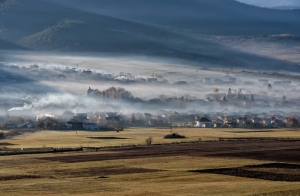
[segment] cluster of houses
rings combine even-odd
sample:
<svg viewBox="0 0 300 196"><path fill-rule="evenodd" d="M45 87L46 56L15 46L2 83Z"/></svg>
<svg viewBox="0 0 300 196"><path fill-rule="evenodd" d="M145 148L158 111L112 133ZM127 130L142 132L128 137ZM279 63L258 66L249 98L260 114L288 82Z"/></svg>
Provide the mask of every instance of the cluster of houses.
<svg viewBox="0 0 300 196"><path fill-rule="evenodd" d="M208 85L232 85L237 84L237 78L233 77L227 77L225 80L222 76L222 78L215 77L217 78L211 78L207 77L203 79L203 83L207 84ZM293 83L292 82L291 80L277 80L273 81L273 84L269 79L259 78L256 83L260 84L261 85L268 86L266 85L271 85L271 82L273 85L284 86L289 86ZM254 83L250 81L245 81L244 84L247 85L253 85Z"/></svg>
<svg viewBox="0 0 300 196"><path fill-rule="evenodd" d="M37 119L13 117L7 116L0 118L1 127L9 129L20 128L54 129L61 130L121 130L125 127L194 127L217 128L231 128L242 127L247 128L270 127L282 127L289 126L289 119L293 118L295 123L299 121L300 113L295 113L273 112L257 114L250 113L240 114L225 113L207 114L196 111L191 111L184 113L180 113L172 111L160 110L155 115L147 113L124 114L112 112L99 112L75 113L67 111L57 116L49 114L37 117ZM175 108L179 110L194 107L216 107L224 109L229 108L233 108L233 110L244 109L250 110L263 108L278 110L285 108L299 109L300 103L300 99L295 99L287 100L285 96L281 98L268 96L268 92L272 92L272 85L268 79L258 79L258 83L267 87L269 91L267 92L261 91L256 94L250 94L240 89L236 90L229 88L227 92L220 93L218 89L211 93L206 95L207 100L182 98L157 98L146 101L140 103L152 105L150 106L162 106L168 108ZM164 78L156 74L148 77L135 76L129 73L121 72L119 75L98 73L94 71L75 68L55 68L47 69L41 68L37 65L33 65L29 67L11 66L8 67L13 74L5 76L0 76L0 82L27 81L16 73L18 70L32 78L41 79L69 79L90 79L99 80L103 79L112 81L123 82L169 83ZM234 77L229 77L223 78L206 78L202 81L208 85L236 85L238 80ZM21 107L26 103L31 103L33 98L29 98L18 100L19 99L0 100L0 105L6 110L8 106ZM291 85L291 81L283 80L273 82L273 86L287 86ZM187 85L187 81L177 81L172 85ZM270 101L274 102L272 107ZM248 82L249 85L253 83Z"/></svg>
<svg viewBox="0 0 300 196"><path fill-rule="evenodd" d="M243 116L238 118L230 117L220 117L216 119L212 120L209 119L205 117L201 117L201 118L196 120L195 127L206 128L265 128L263 127L270 128L287 127L288 125L288 118L279 117L279 118L274 116L269 118L263 118L255 117Z"/></svg>
<svg viewBox="0 0 300 196"><path fill-rule="evenodd" d="M243 115L235 114L216 113L214 114L201 114L193 110L186 113L180 113L172 111L160 110L154 115L147 113L122 114L113 112L75 113L67 111L57 116L47 114L37 117L35 120L18 117L12 117L0 118L2 129L30 128L54 130L65 130L114 131L121 131L125 127L156 127L160 128L177 127L215 128L260 128L299 127L300 113L292 112L288 114L284 114L283 112L275 112L255 114L248 112Z"/></svg>
<svg viewBox="0 0 300 196"><path fill-rule="evenodd" d="M292 127L298 127L300 118L300 113L296 112L292 112L288 114L280 111L275 111L268 113L270 114L265 113L255 114L247 111L244 115L239 115L238 113L232 114L226 114L221 112L213 114L198 114L193 110L185 114L180 114L176 112L169 112L162 110L156 115L151 117L153 118L149 121L149 125L154 126L158 126L162 125L162 122L165 122L165 125L169 126L178 127L186 127L209 128L267 128Z"/></svg>
<svg viewBox="0 0 300 196"><path fill-rule="evenodd" d="M36 120L36 124L37 128L44 129L50 129L83 130L88 130L92 131L99 130L122 130L122 124L119 117L118 118L117 113L103 113L105 112L99 113L100 112L94 113L74 113L70 111L67 111L62 114L56 117L42 116L37 118Z"/></svg>

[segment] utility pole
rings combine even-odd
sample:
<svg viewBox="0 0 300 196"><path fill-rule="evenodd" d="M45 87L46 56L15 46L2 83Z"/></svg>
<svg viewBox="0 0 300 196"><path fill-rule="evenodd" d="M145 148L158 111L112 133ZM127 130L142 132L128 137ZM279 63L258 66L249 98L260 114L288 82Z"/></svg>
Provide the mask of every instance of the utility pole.
<svg viewBox="0 0 300 196"><path fill-rule="evenodd" d="M170 133L172 134L173 133L172 128L172 120L171 120Z"/></svg>
<svg viewBox="0 0 300 196"><path fill-rule="evenodd" d="M78 126L77 128L78 125L78 122L76 121L75 120L76 126L76 135L77 133Z"/></svg>

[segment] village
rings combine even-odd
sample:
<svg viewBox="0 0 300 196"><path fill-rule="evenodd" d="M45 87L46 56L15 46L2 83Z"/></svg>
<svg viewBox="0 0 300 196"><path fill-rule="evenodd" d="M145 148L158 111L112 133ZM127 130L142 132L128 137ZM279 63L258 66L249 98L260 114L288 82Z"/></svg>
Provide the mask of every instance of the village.
<svg viewBox="0 0 300 196"><path fill-rule="evenodd" d="M182 128L180 127L195 128L247 128L251 129L293 127L299 127L300 114L299 110L300 100L296 95L299 90L297 84L288 79L276 80L268 78L246 79L227 73L225 77L205 77L195 80L172 80L165 75L156 73L146 76L141 76L123 72L117 74L101 73L87 69L71 68L67 66L42 68L36 64L26 66L11 65L6 67L10 74L1 76L0 82L19 83L30 82L29 78L33 78L38 81L48 80L81 81L107 81L112 85L125 84L129 86L133 83L143 83L143 85L164 85L170 88L189 88L194 85L202 86L205 91L210 91L200 98L189 94L174 96L163 95L146 99L134 95L125 89L112 87L102 91L97 89L89 88L86 95L77 98L80 99L90 98L97 102L105 101L113 105L128 103L127 107L137 108L132 112L124 112L116 106L114 110L102 109L97 112L97 108L84 110L83 106L79 113L75 111L76 105L72 108L65 108L63 104L55 107L66 110L62 112L53 112L54 104L43 108L34 108L34 106L27 108L28 114L19 114L24 107L34 103L38 99L33 99L30 94L25 98L0 99L0 104L6 114L0 117L0 126L1 130L18 129L49 130L78 130L101 131L119 131L131 127ZM204 66L196 71L209 71ZM33 109L36 111L34 116L29 111ZM283 92L288 93L288 98Z"/></svg>
<svg viewBox="0 0 300 196"><path fill-rule="evenodd" d="M283 112L277 112L254 114L249 112L242 116L237 114L228 116L223 113L217 113L209 115L201 115L197 114L192 111L188 113L179 113L171 111L161 110L155 115L147 113L138 113L126 115L120 113L108 112L82 113L74 113L70 111L67 111L58 116L47 114L40 116L35 119L28 119L20 117L1 117L1 123L0 125L2 130L17 129L57 130L76 130L99 131L121 131L126 128L139 127L173 128L244 128L255 129L270 128L299 127L300 113L292 113L287 116L285 116Z"/></svg>

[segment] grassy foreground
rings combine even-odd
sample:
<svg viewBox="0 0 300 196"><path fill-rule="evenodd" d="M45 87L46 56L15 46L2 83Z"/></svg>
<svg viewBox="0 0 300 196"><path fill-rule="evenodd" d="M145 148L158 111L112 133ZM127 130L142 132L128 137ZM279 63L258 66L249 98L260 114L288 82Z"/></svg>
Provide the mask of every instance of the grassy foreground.
<svg viewBox="0 0 300 196"><path fill-rule="evenodd" d="M184 145L166 145L143 147L108 149L97 152L80 152L49 154L6 156L0 157L0 195L86 195L90 196L99 195L128 195L133 196L144 195L161 195L165 196L178 195L268 195L276 196L287 195L300 195L300 182L272 181L253 178L239 177L227 175L188 172L191 170L239 167L275 162L266 158L222 156L217 156L218 149L224 153L268 151L268 152L285 150L285 147L289 151L300 149L300 143L290 144L286 143L270 143L255 142L249 144L243 148L245 142L217 142L201 142L195 145L196 150L188 144ZM92 132L58 132L46 131L26 134L7 140L0 141L15 144L9 147L40 147L44 146L59 147L63 146L67 147L88 146L107 146L135 144L145 144L145 139L152 135L154 143L169 143L180 141L212 140L216 140L220 137L253 137L300 138L300 130L260 130L222 129L180 129L173 131L186 136L186 139L166 140L162 137L170 132L170 130L145 129L130 129L123 132L104 132L100 133ZM114 139L92 139L88 137L109 137ZM127 155L135 155L134 158L128 158ZM120 138L130 138L128 139L115 139ZM294 173L299 171L293 170Z"/></svg>

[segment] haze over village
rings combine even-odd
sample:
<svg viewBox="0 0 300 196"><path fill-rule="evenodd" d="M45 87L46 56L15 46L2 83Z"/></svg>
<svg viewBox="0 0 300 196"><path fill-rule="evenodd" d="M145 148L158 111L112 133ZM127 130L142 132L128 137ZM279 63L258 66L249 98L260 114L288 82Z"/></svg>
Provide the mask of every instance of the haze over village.
<svg viewBox="0 0 300 196"><path fill-rule="evenodd" d="M132 62L133 67L139 64L146 69L140 70L134 69L124 72L121 65L126 59L117 59L108 69L103 61L98 65L89 67L89 63L96 63L88 59L83 65L72 60L73 65L67 61L57 65L57 59L51 63L52 56L42 58L49 61L42 63L34 63L27 60L16 63L2 63L3 68L8 74L2 74L1 81L3 85L1 105L3 114L1 119L2 127L15 129L19 127L61 130L75 129L100 130L121 130L125 127L186 127L227 128L246 127L250 128L259 127L277 127L296 126L300 116L299 109L300 99L299 94L300 88L298 76L291 74L266 71L241 70L188 66L183 68L178 65L170 64L159 70L161 63L155 62L150 65L144 61ZM47 89L39 86L44 83L53 83ZM6 99L6 94L11 94L14 99ZM127 60L129 65L132 63ZM61 57L61 61L65 60Z"/></svg>

